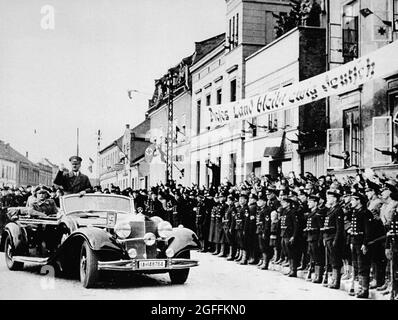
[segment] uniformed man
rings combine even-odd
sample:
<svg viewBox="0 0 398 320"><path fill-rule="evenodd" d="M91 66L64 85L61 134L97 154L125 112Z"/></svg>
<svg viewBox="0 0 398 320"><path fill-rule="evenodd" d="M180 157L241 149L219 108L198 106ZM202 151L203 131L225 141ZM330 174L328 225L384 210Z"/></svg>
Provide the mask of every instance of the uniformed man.
<svg viewBox="0 0 398 320"><path fill-rule="evenodd" d="M234 239L235 237L235 230L233 230L233 221L236 216L236 212L235 201L234 197L231 194L227 196L227 206L228 206L226 210L222 221L223 223L223 236L222 238L226 246L229 246L229 254L227 258L227 261L232 261L236 252L236 248Z"/></svg>
<svg viewBox="0 0 398 320"><path fill-rule="evenodd" d="M321 283L322 279L324 259L324 249L322 243L321 234L320 230L323 225L323 216L321 212L318 207L321 198L317 195L311 194L308 198L308 212L306 216L306 226L304 230L306 237L308 252L310 259L310 268L307 276L307 280L311 280L312 266L315 272L315 277L312 282L315 283Z"/></svg>
<svg viewBox="0 0 398 320"><path fill-rule="evenodd" d="M258 240L256 234L256 223L257 205L258 197L255 193L250 193L249 198L248 207L249 205L249 210L248 214L245 214L244 225L244 236L245 248L247 252L248 258L248 264L254 265L258 263Z"/></svg>
<svg viewBox="0 0 398 320"><path fill-rule="evenodd" d="M371 231L373 217L371 212L366 207L367 200L361 193L353 193L351 197L352 218L351 219L351 240L352 260L355 261L358 267L359 283L359 291L356 296L359 298L368 298L369 292L369 287L370 269L371 261L367 243L372 240L372 229Z"/></svg>
<svg viewBox="0 0 398 320"><path fill-rule="evenodd" d="M282 245L285 249L288 259L290 272L287 275L290 277L297 277L297 269L299 261L300 255L300 244L298 243L299 235L299 222L297 216L297 209L293 206L297 201L297 197L284 195L281 198L282 213L281 218L281 231Z"/></svg>
<svg viewBox="0 0 398 320"><path fill-rule="evenodd" d="M371 289L380 287L384 284L386 273L386 267L387 261L385 255L384 241L375 241L372 245L368 246L369 248L371 259L371 263L373 266L373 280L369 287ZM378 195L380 191L380 187L376 184L368 181L366 190L365 190L368 201L367 206L368 210L372 213L373 217L373 227L374 237L378 238L382 237L385 233L385 229L380 217L380 211L382 204L382 202Z"/></svg>
<svg viewBox="0 0 398 320"><path fill-rule="evenodd" d="M196 214L195 218L196 228L196 233L201 244L201 247L200 252L205 252L207 251L205 246L204 239L204 232L203 232L206 213L206 209L204 201L204 196L198 193L197 198L197 203L195 208L194 209L195 214Z"/></svg>
<svg viewBox="0 0 398 320"><path fill-rule="evenodd" d="M65 167L61 166L59 171L54 180L54 184L58 185L63 187L65 194L74 194L78 193L81 197L88 192L91 192L91 184L89 178L85 175L80 172L82 158L78 156L73 156L69 158L72 168L71 172L64 172L64 168Z"/></svg>
<svg viewBox="0 0 398 320"><path fill-rule="evenodd" d="M342 194L339 189L328 189L326 197L327 205L328 209L326 213L324 223L321 229L323 235L323 239L325 250L325 276L323 282L324 286L334 289L339 289L340 287L342 260L342 249L344 242L344 219L343 212L339 204L339 200ZM332 281L330 285L328 285L328 268L329 264L332 268Z"/></svg>
<svg viewBox="0 0 398 320"><path fill-rule="evenodd" d="M390 262L390 273L392 286L391 287L391 291L390 300L397 299L398 293L398 214L397 209L393 214L391 218L391 222L387 233L386 250L386 255Z"/></svg>
<svg viewBox="0 0 398 320"><path fill-rule="evenodd" d="M271 227L271 214L272 208L267 205L267 196L263 193L261 193L257 203L256 226L256 233L258 238L258 242L259 250L261 254L261 259L258 268L262 270L267 270L270 262L273 256L273 249L270 245Z"/></svg>
<svg viewBox="0 0 398 320"><path fill-rule="evenodd" d="M249 215L248 196L245 192L241 192L239 198L239 206L237 210L235 225L236 234L238 247L240 250L240 255L236 261L240 264L245 265L248 261L248 257L247 248L245 247L244 230L244 221Z"/></svg>
<svg viewBox="0 0 398 320"><path fill-rule="evenodd" d="M215 204L215 203L212 191L207 190L206 192L205 190L205 201L204 199L206 211L205 212L205 216L202 227L203 226L202 230L203 234L205 251L208 251L212 249L211 246L210 242L208 241L210 230L211 216L212 210Z"/></svg>
<svg viewBox="0 0 398 320"><path fill-rule="evenodd" d="M216 233L215 240L220 246L220 251L218 255L220 257L226 257L228 253L226 251L226 244L224 234L224 221L223 221L228 208L228 204L226 202L226 195L225 191L221 191L220 194L220 209L216 216Z"/></svg>
<svg viewBox="0 0 398 320"><path fill-rule="evenodd" d="M218 193L217 193L214 198L214 202L215 202L214 206L212 207L210 219L209 235L208 240L210 244L214 249L212 252L213 255L218 255L220 252L220 246L219 244L215 242L216 238L216 217L219 213L220 209L220 198Z"/></svg>

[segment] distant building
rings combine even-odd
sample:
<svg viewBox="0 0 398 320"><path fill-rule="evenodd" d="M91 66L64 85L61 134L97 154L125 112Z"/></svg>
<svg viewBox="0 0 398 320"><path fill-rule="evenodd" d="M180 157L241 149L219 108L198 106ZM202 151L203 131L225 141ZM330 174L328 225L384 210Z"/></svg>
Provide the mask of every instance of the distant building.
<svg viewBox="0 0 398 320"><path fill-rule="evenodd" d="M136 188L140 185L142 185L141 181L144 181L144 186L148 188L149 170L149 166L145 163L141 164L140 160L144 158L146 148L150 145L149 138L146 137L149 130L150 124L149 120L147 119L131 130L130 125L126 125L124 134L112 143L99 151L99 164L100 174L99 183L103 189L113 186L119 186L121 190L128 188Z"/></svg>
<svg viewBox="0 0 398 320"><path fill-rule="evenodd" d="M18 186L37 185L40 183L40 167L32 162L25 156L24 156L14 149L7 143L0 140L0 149L1 171L1 180L5 182L0 182L5 184Z"/></svg>
<svg viewBox="0 0 398 320"><path fill-rule="evenodd" d="M38 162L38 165L43 165L46 170L47 170L46 173L48 176L49 169L50 167L51 175L49 179L50 182L49 185L52 185L55 178L59 170L59 167L53 163L48 159L46 158L44 158ZM43 176L44 178L44 175Z"/></svg>

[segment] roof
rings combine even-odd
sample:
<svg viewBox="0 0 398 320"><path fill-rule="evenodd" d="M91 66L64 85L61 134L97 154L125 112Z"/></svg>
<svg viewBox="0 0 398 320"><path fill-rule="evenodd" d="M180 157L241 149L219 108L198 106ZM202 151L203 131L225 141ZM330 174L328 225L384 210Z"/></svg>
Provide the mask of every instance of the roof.
<svg viewBox="0 0 398 320"><path fill-rule="evenodd" d="M115 141L116 141L117 145L121 146L122 144L123 137L124 135L120 137L117 140L114 141L110 144L99 151L100 154L106 151L114 146L115 146Z"/></svg>
<svg viewBox="0 0 398 320"><path fill-rule="evenodd" d="M225 42L225 33L223 33L207 39L199 42L195 42L195 52L192 64L195 64L209 53L218 47L221 43Z"/></svg>
<svg viewBox="0 0 398 320"><path fill-rule="evenodd" d="M5 143L4 141L0 140L0 159L2 159L15 162L23 162L27 164L33 166L37 166L27 158L14 149L8 144L10 143Z"/></svg>

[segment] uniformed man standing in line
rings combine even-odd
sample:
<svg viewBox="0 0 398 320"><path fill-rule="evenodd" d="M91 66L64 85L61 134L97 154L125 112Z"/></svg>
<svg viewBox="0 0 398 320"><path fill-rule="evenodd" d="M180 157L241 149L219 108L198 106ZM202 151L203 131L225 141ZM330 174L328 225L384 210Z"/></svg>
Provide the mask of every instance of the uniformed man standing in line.
<svg viewBox="0 0 398 320"><path fill-rule="evenodd" d="M248 263L253 265L258 263L258 240L256 234L256 222L257 206L257 202L258 198L256 194L251 193L249 196L249 203L248 201L249 208L249 212L245 214L244 225L244 234L245 248L247 252L248 258Z"/></svg>
<svg viewBox="0 0 398 320"><path fill-rule="evenodd" d="M213 207L215 204L215 202L213 198L213 193L212 195L211 191L206 191L205 194L205 200L204 200L206 212L205 210L205 217L202 225L202 229L204 242L204 252L211 250L210 245L210 243L208 239L209 237L211 218L211 214Z"/></svg>
<svg viewBox="0 0 398 320"><path fill-rule="evenodd" d="M228 195L227 198L227 205L228 205L227 209L223 218L223 239L225 243L225 244L229 246L229 254L227 258L227 261L232 261L234 258L236 251L236 245L234 240L235 238L235 230L233 229L234 225L234 220L236 217L236 209L234 201L235 201L234 197L232 195Z"/></svg>
<svg viewBox="0 0 398 320"><path fill-rule="evenodd" d="M297 277L297 271L300 249L300 245L298 242L299 224L297 216L297 209L294 208L294 204L296 201L296 197L285 195L281 197L281 205L283 209L281 217L281 231L282 245L287 253L289 264L290 271L287 275L290 277Z"/></svg>
<svg viewBox="0 0 398 320"><path fill-rule="evenodd" d="M215 202L214 206L212 207L210 219L209 235L208 240L210 244L214 249L212 252L213 255L218 255L220 252L220 245L215 242L216 238L216 217L218 214L220 210L219 194L217 193L214 198L214 202Z"/></svg>
<svg viewBox="0 0 398 320"><path fill-rule="evenodd" d="M258 239L259 250L261 254L261 258L258 268L262 270L268 270L269 263L272 258L273 254L273 249L270 245L271 227L271 208L267 206L267 197L265 194L261 193L257 203L257 207L256 222L257 227L256 232Z"/></svg>
<svg viewBox="0 0 398 320"><path fill-rule="evenodd" d="M58 185L63 187L65 194L74 194L78 193L81 196L91 191L91 184L89 178L85 175L80 172L82 158L78 156L73 156L69 158L72 168L71 172L64 172L63 166L61 166L59 171L54 180L54 184Z"/></svg>
<svg viewBox="0 0 398 320"><path fill-rule="evenodd" d="M390 300L397 299L398 293L398 213L396 209L393 214L391 218L391 222L387 233L386 250L386 257L390 260L390 264L391 282L392 283Z"/></svg>
<svg viewBox="0 0 398 320"><path fill-rule="evenodd" d="M226 250L226 246L223 237L223 219L226 212L228 208L228 206L226 203L226 195L225 193L221 191L219 195L219 199L220 203L218 212L216 215L216 224L215 229L216 232L215 237L215 241L220 248L220 250L217 256L222 257L226 257L227 255Z"/></svg>
<svg viewBox="0 0 398 320"><path fill-rule="evenodd" d="M203 232L205 216L206 214L206 209L204 201L204 196L198 193L197 198L197 204L194 210L196 214L196 218L195 219L197 235L199 240L201 244L201 247L200 252L206 252L206 250L204 240L204 232Z"/></svg>
<svg viewBox="0 0 398 320"><path fill-rule="evenodd" d="M387 263L385 255L384 245L383 241L376 241L368 248L370 252L371 259L371 263L373 266L373 283L370 284L370 289L380 287L384 284L386 273L386 265ZM365 190L368 201L367 206L368 210L372 213L373 217L373 229L374 237L377 238L382 237L385 233L385 229L380 217L380 211L382 204L382 202L378 195L380 188L377 184L368 181L366 190Z"/></svg>
<svg viewBox="0 0 398 320"><path fill-rule="evenodd" d="M323 225L323 217L321 212L318 207L320 197L312 194L308 198L308 212L307 216L306 227L304 231L306 234L306 238L309 256L310 258L310 268L307 276L307 280L311 280L312 267L314 267L315 277L312 282L315 283L322 283L322 278L324 259L324 249L322 244L321 237L320 229Z"/></svg>
<svg viewBox="0 0 398 320"><path fill-rule="evenodd" d="M340 287L342 260L342 249L344 242L344 217L343 212L338 203L342 193L337 189L329 189L326 196L328 210L325 217L324 224L321 230L323 233L323 238L327 263L325 263L325 277L323 281L324 286L334 289L339 289ZM328 285L328 265L330 264L332 268L332 281L330 285Z"/></svg>
<svg viewBox="0 0 398 320"><path fill-rule="evenodd" d="M359 298L368 298L369 292L369 287L370 269L371 263L369 251L367 245L368 242L372 240L372 231L371 229L373 217L370 211L366 207L366 199L361 193L353 193L351 197L352 218L351 219L351 240L352 260L355 261L358 267L359 283L359 291L356 296Z"/></svg>
<svg viewBox="0 0 398 320"><path fill-rule="evenodd" d="M245 246L245 241L244 226L245 222L244 221L249 215L248 197L246 193L242 192L241 191L239 199L239 207L237 211L236 222L235 227L238 246L240 250L240 255L237 260L238 263L243 265L248 263L248 256L247 249Z"/></svg>

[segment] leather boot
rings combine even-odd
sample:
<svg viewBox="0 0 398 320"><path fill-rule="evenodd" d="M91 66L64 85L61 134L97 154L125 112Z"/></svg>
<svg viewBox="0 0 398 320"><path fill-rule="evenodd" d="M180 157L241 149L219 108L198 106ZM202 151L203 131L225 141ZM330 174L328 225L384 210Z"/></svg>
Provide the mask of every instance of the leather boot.
<svg viewBox="0 0 398 320"><path fill-rule="evenodd" d="M311 275L312 275L314 268L313 264L311 262L309 269L308 267L308 272L305 280L308 281L312 281Z"/></svg>
<svg viewBox="0 0 398 320"><path fill-rule="evenodd" d="M243 251L242 256L242 258L239 262L240 265L246 265L248 262L247 258L247 254L246 250L241 250Z"/></svg>
<svg viewBox="0 0 398 320"><path fill-rule="evenodd" d="M233 247L231 246L229 246L229 254L227 258L227 261L231 261L235 258L232 257L234 256L233 253Z"/></svg>
<svg viewBox="0 0 398 320"><path fill-rule="evenodd" d="M218 255L220 252L220 244L215 244L215 251L211 254L214 255Z"/></svg>
<svg viewBox="0 0 398 320"><path fill-rule="evenodd" d="M289 260L287 259L285 259L283 263L282 261L282 267L286 267L289 266Z"/></svg>
<svg viewBox="0 0 398 320"><path fill-rule="evenodd" d="M334 289L338 289L340 288L341 274L341 270L339 269L333 269L332 277L333 279L332 283L329 287L329 288Z"/></svg>
<svg viewBox="0 0 398 320"><path fill-rule="evenodd" d="M234 261L238 260L241 254L241 250L237 248L234 256Z"/></svg>
<svg viewBox="0 0 398 320"><path fill-rule="evenodd" d="M355 296L358 298L368 298L369 296L369 277L364 276L360 276L360 288L359 293Z"/></svg>
<svg viewBox="0 0 398 320"><path fill-rule="evenodd" d="M314 283L322 283L322 279L321 272L322 269L321 266L315 266L315 276L313 280L311 281Z"/></svg>
<svg viewBox="0 0 398 320"><path fill-rule="evenodd" d="M253 252L248 262L248 264L252 265L256 265L258 264L258 260L257 259L254 255L254 254Z"/></svg>
<svg viewBox="0 0 398 320"><path fill-rule="evenodd" d="M218 246L220 246L220 251L218 255L216 256L221 257L225 257L225 245L224 243Z"/></svg>
<svg viewBox="0 0 398 320"><path fill-rule="evenodd" d="M264 254L262 254L261 258L260 258L258 263L257 264L258 268L259 267L264 264L264 259L263 258Z"/></svg>
<svg viewBox="0 0 398 320"><path fill-rule="evenodd" d="M388 289L389 285L389 281L387 280L386 280L383 285L377 288L376 290L379 291L384 291Z"/></svg>
<svg viewBox="0 0 398 320"><path fill-rule="evenodd" d="M262 254L262 260L261 258L262 264L261 264L257 267L262 270L267 270L268 268L269 260L268 262L267 257L265 253Z"/></svg>
<svg viewBox="0 0 398 320"><path fill-rule="evenodd" d="M292 259L289 260L290 271L287 275L289 276L287 277L297 277L297 268L294 264L294 260Z"/></svg>
<svg viewBox="0 0 398 320"><path fill-rule="evenodd" d="M238 249L238 253L235 259L234 260L234 261L239 262L242 257L242 253L243 253L241 249Z"/></svg>
<svg viewBox="0 0 398 320"><path fill-rule="evenodd" d="M328 287L329 273L327 269L327 267L325 267L325 269L323 277L322 284L324 287Z"/></svg>

